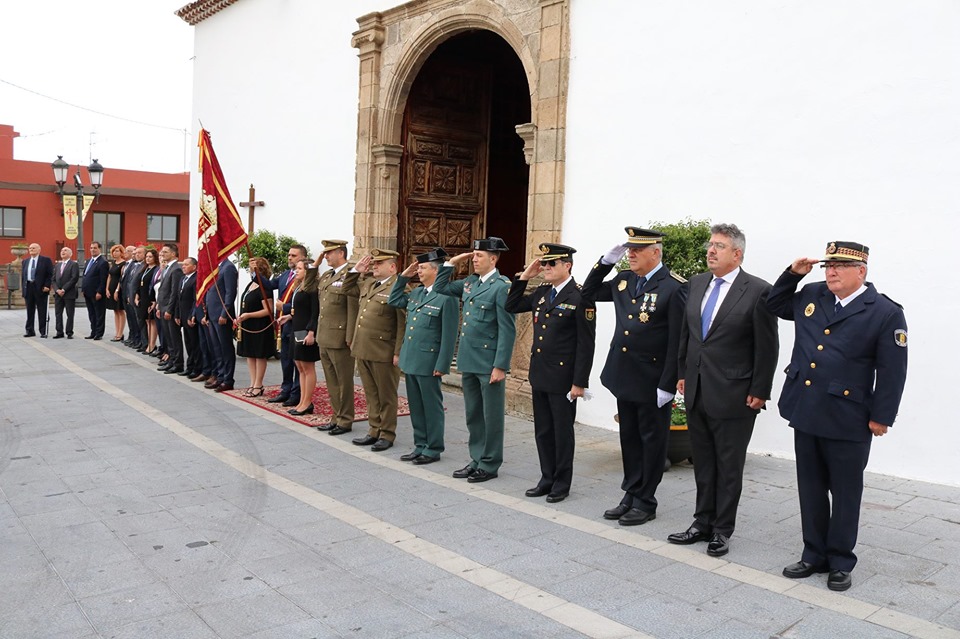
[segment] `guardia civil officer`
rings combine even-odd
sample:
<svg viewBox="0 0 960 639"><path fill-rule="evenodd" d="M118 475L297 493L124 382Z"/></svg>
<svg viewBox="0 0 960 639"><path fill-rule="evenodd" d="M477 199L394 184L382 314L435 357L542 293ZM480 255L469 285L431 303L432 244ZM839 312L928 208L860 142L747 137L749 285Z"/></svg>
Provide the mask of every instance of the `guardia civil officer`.
<svg viewBox="0 0 960 639"><path fill-rule="evenodd" d="M828 571L828 588L840 592L849 589L857 559L853 551L857 540L864 471L867 464L872 438L885 435L897 416L907 372L907 328L902 308L866 282L869 248L856 242L837 241L827 244L825 259L799 258L776 280L767 300L768 309L781 318L795 323L795 343L779 403L780 413L793 429L804 548L800 560L783 569L784 577L803 578ZM819 260L825 272L825 282L810 283L797 291L798 284Z"/></svg>
<svg viewBox="0 0 960 639"><path fill-rule="evenodd" d="M497 477L499 468L502 463L505 407L505 375L509 371L516 334L514 316L506 311L505 306L510 280L500 274L496 267L500 254L509 248L499 236L474 241L473 251L457 255L441 267L434 286L439 293L460 299L462 303L462 319L456 368L461 372L471 462L453 473L454 478L466 478L470 483L484 482ZM474 273L462 280L451 282L450 278L455 268L471 259Z"/></svg>
<svg viewBox="0 0 960 639"><path fill-rule="evenodd" d="M546 501L552 503L563 501L569 494L572 479L575 442L574 429L577 399L583 396L588 384L594 356L596 331L595 304L581 300L580 288L571 274L575 249L566 245L545 243L538 246L542 256L531 262L512 284L506 302L507 311L513 313L532 312L533 338L528 378L532 388L535 436L542 475L537 485L524 493L529 497L547 496ZM545 282L526 294L527 282L539 274Z"/></svg>
<svg viewBox="0 0 960 639"><path fill-rule="evenodd" d="M399 360L399 367L404 374L414 436L414 449L399 458L419 465L429 464L439 460L444 448L445 415L441 387L441 376L450 370L459 323L459 307L456 299L438 293L434 286L438 272L448 254L440 247L419 255L397 278L390 293L388 304L406 310L406 325ZM407 286L415 274L422 285L407 293Z"/></svg>
<svg viewBox="0 0 960 639"><path fill-rule="evenodd" d="M639 525L656 518L657 502L655 492L661 480L666 460L672 400L678 379L678 346L688 289L685 281L662 264L662 233L635 227L626 227L627 241L614 247L596 263L584 283L581 294L584 300L613 302L616 321L614 333L600 381L617 399L624 478L622 485L624 495L620 504L604 513L605 519L618 520L621 525ZM630 267L604 282L605 277L626 251Z"/></svg>

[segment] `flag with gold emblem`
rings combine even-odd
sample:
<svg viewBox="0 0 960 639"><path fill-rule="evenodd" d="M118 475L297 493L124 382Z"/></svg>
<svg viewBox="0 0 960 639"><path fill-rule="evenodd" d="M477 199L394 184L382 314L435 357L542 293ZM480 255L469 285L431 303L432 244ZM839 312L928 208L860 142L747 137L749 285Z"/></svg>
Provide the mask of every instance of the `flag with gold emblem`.
<svg viewBox="0 0 960 639"><path fill-rule="evenodd" d="M219 264L226 258L247 242L247 234L227 188L219 162L213 149L209 133L205 129L201 129L198 143L200 163L199 169L202 176L202 189L200 197L200 212L198 228L197 302L202 301L207 290L214 285L219 272Z"/></svg>

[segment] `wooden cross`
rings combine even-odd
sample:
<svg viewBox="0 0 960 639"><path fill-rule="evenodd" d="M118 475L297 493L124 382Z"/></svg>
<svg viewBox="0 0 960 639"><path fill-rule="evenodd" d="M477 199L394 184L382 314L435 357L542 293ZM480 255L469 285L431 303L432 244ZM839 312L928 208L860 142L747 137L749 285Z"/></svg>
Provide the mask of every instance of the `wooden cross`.
<svg viewBox="0 0 960 639"><path fill-rule="evenodd" d="M254 214L256 207L261 207L265 206L265 201L255 201L255 188L253 184L251 184L249 190L249 201L238 203L242 207L247 207L249 212L248 219L248 235L253 235L254 231Z"/></svg>

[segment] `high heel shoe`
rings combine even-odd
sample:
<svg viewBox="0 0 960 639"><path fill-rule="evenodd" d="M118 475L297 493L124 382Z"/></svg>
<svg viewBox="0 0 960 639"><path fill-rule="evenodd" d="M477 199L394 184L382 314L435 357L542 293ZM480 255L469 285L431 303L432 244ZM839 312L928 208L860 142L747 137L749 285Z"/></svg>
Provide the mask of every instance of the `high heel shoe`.
<svg viewBox="0 0 960 639"><path fill-rule="evenodd" d="M249 393L248 397L255 397L262 396L264 392L264 386L258 387L252 387L249 389Z"/></svg>
<svg viewBox="0 0 960 639"><path fill-rule="evenodd" d="M314 405L311 403L306 409L302 410L298 410L295 408L288 411L289 414L295 416L300 416L308 414L314 414Z"/></svg>

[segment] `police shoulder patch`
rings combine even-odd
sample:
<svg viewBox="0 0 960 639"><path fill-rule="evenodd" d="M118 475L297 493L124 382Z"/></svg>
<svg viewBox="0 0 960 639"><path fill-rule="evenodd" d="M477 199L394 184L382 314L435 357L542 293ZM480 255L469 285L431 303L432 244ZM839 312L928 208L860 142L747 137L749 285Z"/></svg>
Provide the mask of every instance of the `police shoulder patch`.
<svg viewBox="0 0 960 639"><path fill-rule="evenodd" d="M898 329L894 331L894 340L896 345L900 347L907 348L907 331L904 329Z"/></svg>

